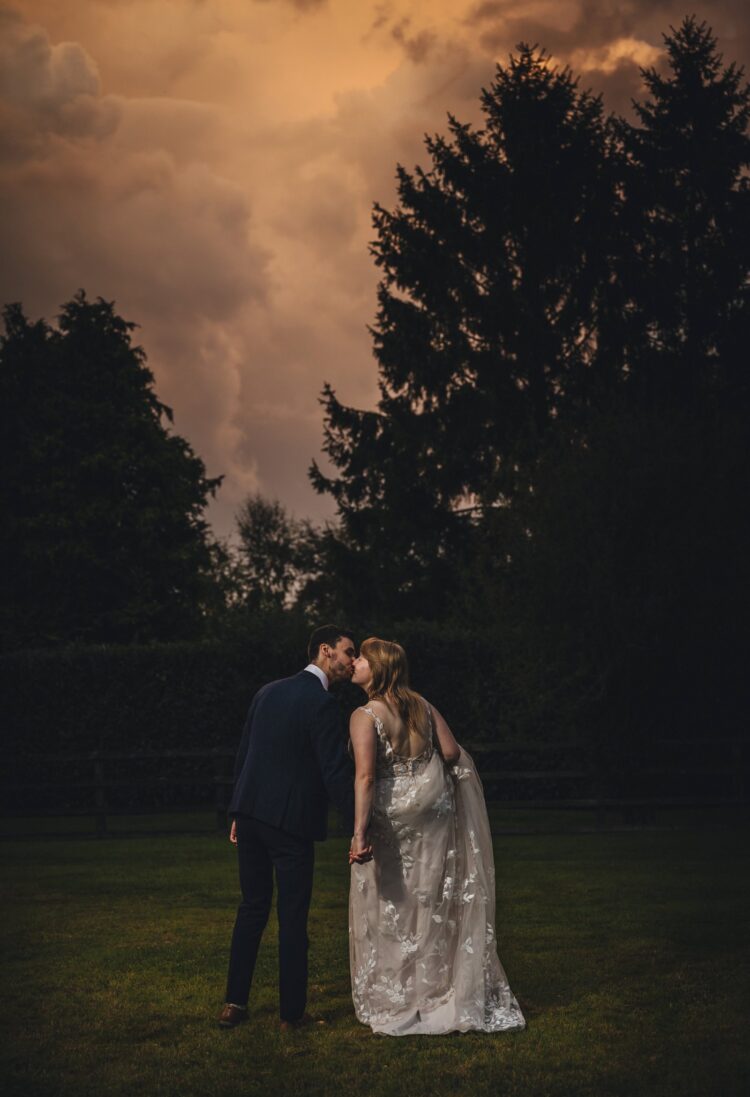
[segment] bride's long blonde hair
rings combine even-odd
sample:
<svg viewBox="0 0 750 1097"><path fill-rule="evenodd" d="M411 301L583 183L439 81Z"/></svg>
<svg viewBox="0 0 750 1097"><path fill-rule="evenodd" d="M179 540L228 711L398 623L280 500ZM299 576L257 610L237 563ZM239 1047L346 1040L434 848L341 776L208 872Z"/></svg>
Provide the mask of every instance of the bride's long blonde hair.
<svg viewBox="0 0 750 1097"><path fill-rule="evenodd" d="M381 700L387 704L391 703L395 706L401 718L408 728L419 733L423 732L425 718L423 700L410 688L408 663L405 651L400 644L372 637L362 642L360 652L368 662L373 677L368 690L369 698Z"/></svg>

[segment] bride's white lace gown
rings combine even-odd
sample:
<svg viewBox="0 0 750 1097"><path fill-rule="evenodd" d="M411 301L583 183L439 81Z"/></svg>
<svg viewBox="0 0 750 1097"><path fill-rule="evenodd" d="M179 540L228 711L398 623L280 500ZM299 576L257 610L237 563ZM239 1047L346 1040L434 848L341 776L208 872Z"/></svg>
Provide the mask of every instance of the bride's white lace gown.
<svg viewBox="0 0 750 1097"><path fill-rule="evenodd" d="M357 1018L377 1032L392 1035L433 1034L472 1030L495 1032L525 1028L525 1022L498 957L495 938L495 877L491 837L482 787L474 764L463 748L458 763L447 768L434 745L431 712L429 741L423 753L412 759L395 756L378 715L370 708L364 709L374 720L378 742L373 808L370 829L374 860L352 867L349 912L350 957L353 1001Z"/></svg>

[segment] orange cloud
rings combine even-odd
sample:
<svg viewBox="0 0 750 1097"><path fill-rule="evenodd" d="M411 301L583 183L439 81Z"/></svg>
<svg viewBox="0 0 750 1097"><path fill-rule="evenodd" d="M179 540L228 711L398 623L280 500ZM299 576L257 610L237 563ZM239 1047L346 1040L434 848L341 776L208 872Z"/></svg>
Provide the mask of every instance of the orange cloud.
<svg viewBox="0 0 750 1097"><path fill-rule="evenodd" d="M169 0L22 0L0 7L0 138L0 199L5 215L0 244L6 259L0 279L2 301L22 299L31 315L50 315L79 287L115 300L124 315L139 322L161 397L175 408L176 424L225 483L212 512L218 530L227 531L242 494L255 488L280 497L299 514L330 514L330 503L314 495L305 476L310 459L318 454L323 428L317 399L324 379L331 380L344 400L362 406L376 400L376 376L366 324L373 318L377 274L368 252L372 201L393 204L395 163L424 163L423 133L445 131L447 110L466 121L479 118L478 93L520 39L538 42L604 92L607 108L626 110L639 82L638 66L659 57L661 32L684 15L681 6L668 0L658 7L615 0ZM748 13L736 0L720 0L708 11L728 57L746 58Z"/></svg>
<svg viewBox="0 0 750 1097"><path fill-rule="evenodd" d="M581 49L573 50L569 58L569 63L576 72L588 73L594 71L610 74L614 72L624 64L636 65L642 67L655 66L663 52L657 47L633 37L625 37L593 49Z"/></svg>

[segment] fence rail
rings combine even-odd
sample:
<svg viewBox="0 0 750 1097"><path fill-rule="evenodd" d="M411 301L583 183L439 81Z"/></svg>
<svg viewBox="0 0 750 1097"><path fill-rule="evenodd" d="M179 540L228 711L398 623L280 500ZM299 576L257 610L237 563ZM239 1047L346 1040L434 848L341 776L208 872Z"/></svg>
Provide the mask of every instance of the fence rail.
<svg viewBox="0 0 750 1097"><path fill-rule="evenodd" d="M660 761L623 772L604 765L584 744L558 743L466 744L479 766L488 801L513 809L593 810L600 824L606 811L619 810L627 822L647 821L657 808L747 806L747 752L742 739L663 740L653 742L652 756ZM226 811L233 778L230 771L236 750L228 748L113 751L12 757L13 781L1 786L4 817L46 815L94 818L97 836L106 836L108 816L141 814L150 810L142 804L116 802L115 791L155 791L189 790L188 803L162 802L154 809L158 812L190 811L211 801L219 828L226 828ZM117 776L119 763L206 762L197 773ZM29 806L30 792L59 793L43 806ZM712 764L685 764L685 754L712 754ZM62 766L89 772L86 777L66 778L58 772ZM663 757L679 750L681 757L670 764ZM570 768L571 757L580 756L580 765ZM638 792L655 779L659 787ZM558 768L549 764L550 757L562 760ZM529 766L529 758L537 758L540 768ZM635 782L624 794L622 788L626 781ZM84 803L76 805L73 801L82 794ZM38 776L53 768L53 776ZM518 768L518 755L523 756L522 768ZM674 792L682 784L682 793Z"/></svg>

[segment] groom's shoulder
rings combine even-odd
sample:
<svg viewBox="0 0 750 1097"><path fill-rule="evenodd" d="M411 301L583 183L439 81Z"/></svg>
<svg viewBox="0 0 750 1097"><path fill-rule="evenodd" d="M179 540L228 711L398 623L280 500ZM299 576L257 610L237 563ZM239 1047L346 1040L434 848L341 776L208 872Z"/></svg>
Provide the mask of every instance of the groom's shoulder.
<svg viewBox="0 0 750 1097"><path fill-rule="evenodd" d="M290 694L299 693L314 699L319 699L324 702L328 695L321 687L315 676L306 671L302 671L293 675L271 681L261 688L261 692L270 692Z"/></svg>
<svg viewBox="0 0 750 1097"><path fill-rule="evenodd" d="M263 685L259 691L259 695L277 692L284 692L298 688L300 683L296 682L300 675L292 675L272 680Z"/></svg>

